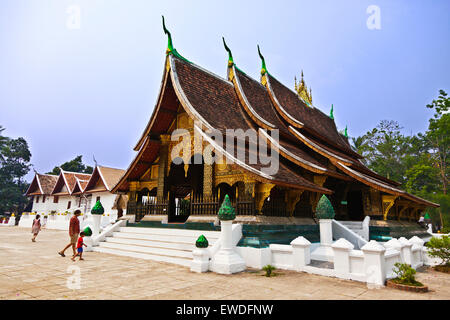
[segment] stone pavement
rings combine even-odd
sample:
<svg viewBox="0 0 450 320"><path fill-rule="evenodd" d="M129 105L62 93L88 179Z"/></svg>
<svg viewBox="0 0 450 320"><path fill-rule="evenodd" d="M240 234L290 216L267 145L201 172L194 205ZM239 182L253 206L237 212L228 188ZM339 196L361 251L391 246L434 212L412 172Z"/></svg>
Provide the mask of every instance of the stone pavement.
<svg viewBox="0 0 450 320"><path fill-rule="evenodd" d="M431 293L412 293L389 288L370 289L363 283L289 271L277 270L278 275L270 278L263 276L263 272L250 270L243 273L231 275L220 275L212 273L200 274L190 272L188 268L154 261L137 259L94 252L84 252L84 261L71 262L69 250L64 259L56 253L67 244L69 239L67 231L44 230L39 234L35 243L31 242L30 228L8 227L0 227L0 299L155 299L167 299L172 300L183 299L302 299L429 299L450 299L450 275L436 272L428 268L423 268L417 275L417 279L430 287ZM72 266L78 266L80 271L80 289L69 289L66 282L75 276L68 268Z"/></svg>

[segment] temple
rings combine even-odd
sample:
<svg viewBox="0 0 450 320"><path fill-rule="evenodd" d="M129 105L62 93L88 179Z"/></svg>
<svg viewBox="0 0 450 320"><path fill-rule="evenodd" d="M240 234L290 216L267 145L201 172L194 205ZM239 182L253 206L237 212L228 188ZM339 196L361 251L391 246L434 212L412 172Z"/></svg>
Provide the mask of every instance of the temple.
<svg viewBox="0 0 450 320"><path fill-rule="evenodd" d="M97 200L101 200L109 214L115 217L120 217L125 214L127 197L123 195L116 195L111 192L112 188L124 173L124 170L101 166L96 166L92 174L79 173L66 171L61 168L60 175L42 174L36 173L25 195L32 200L32 204L30 212L42 214L43 216L54 213L72 212L77 209L84 213L89 213L91 208Z"/></svg>
<svg viewBox="0 0 450 320"><path fill-rule="evenodd" d="M329 116L313 105L311 90L307 88L303 76L299 84L295 80L295 91L282 84L268 69L264 58L258 48L262 64L260 81L251 78L245 71L238 68L230 50L224 41L225 48L228 53L227 72L223 78L195 64L179 54L173 45L171 33L163 26L168 38L168 45L159 95L150 120L134 148L136 155L123 176L111 190L116 193L128 195L127 214L136 214L136 220L166 219L169 223L174 222L207 221L215 219L221 202L227 193L236 210L237 220L255 223L269 223L274 220L278 224L300 224L305 221L314 219L316 206L322 195L327 195L339 220L361 221L368 215L374 220L416 221L426 208L439 206L401 190L398 183L376 173L363 164L362 157L349 145L348 136L339 132L334 121L333 110ZM238 152L244 152L247 160L253 157L250 138L233 152L227 150L209 133L214 130L225 136L229 130L254 131L268 143L272 152L276 152L279 165L276 172L268 174L264 163L239 160ZM223 156L224 161L212 161L201 151L208 147L213 149L212 157ZM190 140L180 148L180 141L186 137Z"/></svg>

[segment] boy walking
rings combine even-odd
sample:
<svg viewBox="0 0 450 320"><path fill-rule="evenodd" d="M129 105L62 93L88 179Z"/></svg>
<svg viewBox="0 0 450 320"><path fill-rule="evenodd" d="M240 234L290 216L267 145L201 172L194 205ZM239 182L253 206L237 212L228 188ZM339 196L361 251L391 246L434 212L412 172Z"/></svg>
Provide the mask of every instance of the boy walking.
<svg viewBox="0 0 450 320"><path fill-rule="evenodd" d="M88 245L84 244L83 239L85 235L84 232L81 232L77 242L77 253L73 256L71 260L74 261L75 261L75 257L78 256L80 257L79 260L85 260L82 257L83 249L83 245L87 247L87 246Z"/></svg>

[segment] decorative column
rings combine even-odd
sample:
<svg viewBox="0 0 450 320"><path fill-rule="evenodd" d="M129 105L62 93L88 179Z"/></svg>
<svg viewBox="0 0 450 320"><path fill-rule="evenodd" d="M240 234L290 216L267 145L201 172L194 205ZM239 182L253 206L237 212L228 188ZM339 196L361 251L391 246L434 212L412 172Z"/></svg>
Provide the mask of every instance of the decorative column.
<svg viewBox="0 0 450 320"><path fill-rule="evenodd" d="M374 240L372 240L365 245L361 249L364 255L364 265L367 285L368 284L379 286L384 286L386 278L385 265L385 261L384 254L386 250L384 247Z"/></svg>
<svg viewBox="0 0 450 320"><path fill-rule="evenodd" d="M400 239L399 237L399 241L402 245L401 251L402 253L404 263L408 264L412 266L413 265L412 260L412 242L411 242L404 237L401 237Z"/></svg>
<svg viewBox="0 0 450 320"><path fill-rule="evenodd" d="M207 153L204 158L203 171L203 198L206 199L211 197L213 192L213 166L211 153Z"/></svg>
<svg viewBox="0 0 450 320"><path fill-rule="evenodd" d="M310 264L310 247L311 243L305 238L301 236L299 236L290 243L292 247L293 251L293 266L296 271L303 271L303 269L306 265Z"/></svg>
<svg viewBox="0 0 450 320"><path fill-rule="evenodd" d="M206 238L203 234L197 239L196 244L196 249L194 249L193 254L193 260L191 263L191 267L190 269L191 271L200 273L207 272L209 268L209 261L208 242Z"/></svg>
<svg viewBox="0 0 450 320"><path fill-rule="evenodd" d="M104 209L100 201L101 200L98 200L92 209L91 212L93 219L93 227L92 234L93 236L97 236L100 232L100 223L102 218L103 212L104 214Z"/></svg>
<svg viewBox="0 0 450 320"><path fill-rule="evenodd" d="M332 245L333 250L334 254L334 267L337 278L350 279L350 253L354 247L352 243L343 238L341 238Z"/></svg>
<svg viewBox="0 0 450 320"><path fill-rule="evenodd" d="M421 263L423 264L423 260L424 260L423 256L423 252L424 240L423 240L417 236L414 236L408 240L413 244L412 250L417 249L419 250L419 258Z"/></svg>
<svg viewBox="0 0 450 320"><path fill-rule="evenodd" d="M333 261L334 252L331 246L333 242L332 221L335 215L334 210L331 203L327 197L324 194L320 199L317 205L315 216L319 219L320 235L320 245L312 254L315 260L329 261Z"/></svg>
<svg viewBox="0 0 450 320"><path fill-rule="evenodd" d="M324 194L320 199L317 205L316 210L316 216L319 220L320 228L320 240L322 246L329 246L333 243L332 224L332 220L335 215L334 210L331 203L327 197Z"/></svg>
<svg viewBox="0 0 450 320"><path fill-rule="evenodd" d="M211 271L222 274L230 274L244 271L246 267L245 262L242 257L238 255L233 244L232 233L232 223L235 218L235 211L230 202L228 194L226 195L218 214L221 224L221 245L220 249L212 258L210 267Z"/></svg>
<svg viewBox="0 0 450 320"><path fill-rule="evenodd" d="M11 226L15 226L15 217L14 212L10 217L9 222L8 220L8 225Z"/></svg>
<svg viewBox="0 0 450 320"><path fill-rule="evenodd" d="M169 156L168 153L169 149L170 135L166 134L162 134L164 135L160 135L161 141L160 155L158 169L158 176L157 193L157 197L158 201L163 201L164 199L164 186L166 173L168 164L168 160Z"/></svg>

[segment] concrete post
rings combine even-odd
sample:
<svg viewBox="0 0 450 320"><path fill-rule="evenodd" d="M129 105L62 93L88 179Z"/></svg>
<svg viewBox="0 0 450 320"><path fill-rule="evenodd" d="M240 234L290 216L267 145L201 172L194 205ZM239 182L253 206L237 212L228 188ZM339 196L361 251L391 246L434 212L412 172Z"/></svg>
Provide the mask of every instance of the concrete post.
<svg viewBox="0 0 450 320"><path fill-rule="evenodd" d="M420 238L416 236L414 236L408 240L413 244L413 249L417 247L421 250L419 250L420 254L420 262L423 263L424 261L423 252L423 248L425 241Z"/></svg>
<svg viewBox="0 0 450 320"><path fill-rule="evenodd" d="M400 237L402 238L399 238L399 242L402 244L402 248L401 249L404 263L408 264L412 266L413 265L412 260L412 243L404 237Z"/></svg>
<svg viewBox="0 0 450 320"><path fill-rule="evenodd" d="M334 254L334 267L337 278L350 279L350 253L354 247L352 243L343 238L338 239L332 246Z"/></svg>
<svg viewBox="0 0 450 320"><path fill-rule="evenodd" d="M384 247L387 249L393 249L399 251L400 253L402 264L404 261L402 249L403 245L402 244L398 239L394 238L384 243Z"/></svg>
<svg viewBox="0 0 450 320"><path fill-rule="evenodd" d="M206 248L197 248L193 250L193 260L191 263L191 267L190 269L191 271L200 273L207 272L209 268L209 256L208 249Z"/></svg>
<svg viewBox="0 0 450 320"><path fill-rule="evenodd" d="M309 264L310 264L310 247L311 243L305 238L301 236L299 236L290 243L292 247L293 251L293 264L294 270L299 271L303 271L303 267Z"/></svg>
<svg viewBox="0 0 450 320"><path fill-rule="evenodd" d="M233 245L232 234L232 220L221 220L221 247L219 251L212 257L210 270L222 274L230 274L240 272L245 270L245 262L242 257L239 256L234 249Z"/></svg>
<svg viewBox="0 0 450 320"><path fill-rule="evenodd" d="M322 246L329 246L333 243L332 224L332 219L321 219L319 220L320 230L320 241Z"/></svg>
<svg viewBox="0 0 450 320"><path fill-rule="evenodd" d="M8 223L9 226L15 226L15 216L11 216Z"/></svg>
<svg viewBox="0 0 450 320"><path fill-rule="evenodd" d="M361 249L364 255L364 264L366 279L367 284L370 284L380 286L384 286L386 278L385 265L385 261L384 254L387 249L374 240L372 240L365 245Z"/></svg>
<svg viewBox="0 0 450 320"><path fill-rule="evenodd" d="M102 217L102 215L96 214L91 214L93 222L92 231L92 236L97 236L100 232L100 225Z"/></svg>

